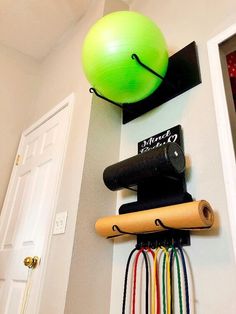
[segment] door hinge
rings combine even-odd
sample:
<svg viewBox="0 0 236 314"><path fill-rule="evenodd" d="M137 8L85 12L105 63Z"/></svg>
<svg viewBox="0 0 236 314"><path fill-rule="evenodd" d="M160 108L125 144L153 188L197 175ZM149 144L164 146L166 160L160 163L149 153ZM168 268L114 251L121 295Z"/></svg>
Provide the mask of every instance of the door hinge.
<svg viewBox="0 0 236 314"><path fill-rule="evenodd" d="M20 162L20 155L17 155L15 163L16 166L18 166Z"/></svg>

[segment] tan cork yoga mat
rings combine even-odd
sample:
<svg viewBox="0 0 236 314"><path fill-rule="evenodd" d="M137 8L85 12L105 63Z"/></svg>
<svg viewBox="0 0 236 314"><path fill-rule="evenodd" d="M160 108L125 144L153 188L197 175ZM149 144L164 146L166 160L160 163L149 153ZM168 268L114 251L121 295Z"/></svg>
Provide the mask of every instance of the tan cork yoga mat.
<svg viewBox="0 0 236 314"><path fill-rule="evenodd" d="M138 233L157 232L166 230L158 223L157 218L166 226L170 228L183 229L210 228L214 221L214 216L213 211L209 203L203 200L163 207L120 215L110 216L98 219L95 225L95 228L98 234L105 237L110 237L120 235L120 232L113 226L118 226L118 228L124 232L133 233Z"/></svg>

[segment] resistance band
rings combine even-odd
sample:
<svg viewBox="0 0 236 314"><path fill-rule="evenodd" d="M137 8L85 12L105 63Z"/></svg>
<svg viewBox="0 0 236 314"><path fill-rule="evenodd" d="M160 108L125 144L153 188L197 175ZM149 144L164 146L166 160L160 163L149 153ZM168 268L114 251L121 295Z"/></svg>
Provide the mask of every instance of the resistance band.
<svg viewBox="0 0 236 314"><path fill-rule="evenodd" d="M170 258L169 253L166 248L162 246L161 249L163 250L164 254L162 269L162 284L163 306L163 310L164 314L171 314L171 291L170 272ZM167 286L167 297L166 296L166 288ZM167 312L166 309L166 302L167 304ZM166 298L167 299L167 303L166 300ZM166 285L165 284L166 281Z"/></svg>
<svg viewBox="0 0 236 314"><path fill-rule="evenodd" d="M172 289L173 283L173 274L172 270L173 260L173 250L171 250L170 253L170 263L171 279L171 284L172 294L173 292L173 287ZM173 307L174 309L173 302L173 296L171 299L171 313L173 313Z"/></svg>
<svg viewBox="0 0 236 314"><path fill-rule="evenodd" d="M181 276L179 260L177 252L174 246L172 244L171 249L172 247L171 254L171 258L173 255L173 253L176 260L177 270L178 286L179 298L179 302L180 314L183 314L183 310L182 295L181 280ZM171 263L170 264L172 268L172 257L171 259Z"/></svg>
<svg viewBox="0 0 236 314"><path fill-rule="evenodd" d="M125 275L124 285L123 296L122 313L123 314L125 314L126 301L127 289L128 276L130 263L132 257L134 253L137 249L136 248L132 250L129 255L126 266Z"/></svg>
<svg viewBox="0 0 236 314"><path fill-rule="evenodd" d="M189 296L188 280L186 264L184 254L182 249L181 246L178 246L178 250L179 249L182 262L183 268L184 277L185 287L185 291L186 307L186 313L189 314L190 314Z"/></svg>
<svg viewBox="0 0 236 314"><path fill-rule="evenodd" d="M155 254L153 250L150 248L148 247L144 249L146 250L146 251L152 255L153 261L153 276L150 277L152 278L151 283L152 290L151 299L151 308L152 314L156 314L155 313L154 311L153 313L153 307L155 312L155 290L154 291L154 296L153 293L153 287L156 287L154 286L157 282L157 281L154 274L155 274L154 271L154 266ZM151 271L150 274L151 275Z"/></svg>
<svg viewBox="0 0 236 314"><path fill-rule="evenodd" d="M155 251L154 255L153 274L152 293L152 312L150 313L154 314L160 314L160 297L159 278L159 269L157 259L158 254L160 250L160 248L157 248ZM156 313L155 312L155 304L156 306ZM156 299L156 303L155 301Z"/></svg>
<svg viewBox="0 0 236 314"><path fill-rule="evenodd" d="M142 253L144 258L146 271L146 303L146 314L148 314L149 294L149 276L148 263L146 253L145 254L144 248L141 248L136 255L134 265L134 275L133 284L132 303L132 314L135 314L136 304L136 288L137 270L138 260L141 253Z"/></svg>
<svg viewBox="0 0 236 314"><path fill-rule="evenodd" d="M152 250L148 248L147 251L151 253L153 257L153 271L152 278L153 276L152 285L152 294L151 313L154 314L160 314L160 296L159 277L159 271L157 259L157 256L160 250L160 248L157 248L154 254L153 250ZM156 313L155 311L156 308Z"/></svg>
<svg viewBox="0 0 236 314"><path fill-rule="evenodd" d="M183 314L183 297L181 283L181 274L178 250L179 251L181 259L184 278L186 308L186 314L190 314L189 286L186 263L182 247L177 245L176 249L172 244L169 251L164 247L157 248L154 253L152 249L148 248L141 248L136 254L134 262L133 284L132 299L132 314L135 314L136 308L136 298L137 276L137 271L138 261L141 254L143 255L145 264L146 274L145 306L146 314L148 314L149 306L149 265L147 257L147 253L151 254L153 258L152 283L151 314L160 314L161 312L160 294L159 277L158 256L161 251L164 253L162 268L162 300L163 314L172 314L171 279L171 272L174 258L176 262L177 275L178 283L179 313ZM126 308L126 304L127 288L130 264L133 254L137 251L137 247L130 252L126 265L124 285L123 295L122 314L125 314ZM28 286L25 291L25 303L23 301L21 313L23 314L25 310L27 296L29 290L29 284ZM28 284L30 283L30 275L29 273Z"/></svg>

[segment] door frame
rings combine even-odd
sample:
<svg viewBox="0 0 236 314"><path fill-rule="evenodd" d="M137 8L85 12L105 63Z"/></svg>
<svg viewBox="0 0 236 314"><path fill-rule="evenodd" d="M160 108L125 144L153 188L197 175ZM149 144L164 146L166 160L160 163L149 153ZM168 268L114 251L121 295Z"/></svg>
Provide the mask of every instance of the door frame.
<svg viewBox="0 0 236 314"><path fill-rule="evenodd" d="M21 152L23 143L23 138L45 123L47 121L63 109L67 108L68 118L67 130L66 130L64 150L62 153L61 163L59 171L58 180L55 195L54 203L52 207L52 217L51 224L48 229L48 234L47 241L45 245L43 254L44 258L41 280L39 292L39 297L36 301L36 313L38 313L40 308L40 304L45 278L47 268L47 264L52 236L56 212L56 208L58 203L59 190L61 185L64 163L67 149L68 145L70 128L71 128L73 110L75 101L75 96L73 92L63 100L49 111L45 114L28 128L22 132L18 148L9 183L2 209L0 223L0 228L5 215L7 215L5 208L7 208L13 185L15 176L17 169L17 164L18 154Z"/></svg>
<svg viewBox="0 0 236 314"><path fill-rule="evenodd" d="M222 165L224 180L230 224L231 228L231 233L235 258L236 259L236 183L236 169L235 154L230 123L225 89L222 69L220 55L220 44L229 39L236 34L236 24L234 24L229 27L208 41L207 44L211 78L216 118L218 134L220 149L222 161Z"/></svg>

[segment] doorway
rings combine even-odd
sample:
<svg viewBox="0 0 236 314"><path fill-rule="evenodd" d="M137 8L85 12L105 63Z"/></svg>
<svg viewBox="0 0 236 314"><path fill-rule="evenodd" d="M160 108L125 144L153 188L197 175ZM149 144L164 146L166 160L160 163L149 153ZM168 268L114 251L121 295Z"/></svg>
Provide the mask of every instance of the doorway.
<svg viewBox="0 0 236 314"><path fill-rule="evenodd" d="M219 140L222 164L227 201L229 218L231 227L231 233L235 258L236 258L236 210L235 212L236 204L236 165L235 161L236 149L236 116L233 96L230 79L228 68L227 55L229 59L230 54L236 50L236 24L234 24L208 41L208 52L213 95L216 116L216 120Z"/></svg>
<svg viewBox="0 0 236 314"><path fill-rule="evenodd" d="M231 131L234 149L234 152L236 152L236 35L232 36L219 44L219 50L221 62L222 73L225 92L226 101L227 105L228 115Z"/></svg>
<svg viewBox="0 0 236 314"><path fill-rule="evenodd" d="M40 303L40 299L47 262L47 257L50 245L54 217L58 194L69 133L73 104L73 94L63 101L29 128L23 132L20 143L3 207L0 219L0 313L9 314L19 314L38 313ZM23 262L25 258L30 259L36 257L41 261L34 270L29 263L28 267Z"/></svg>

